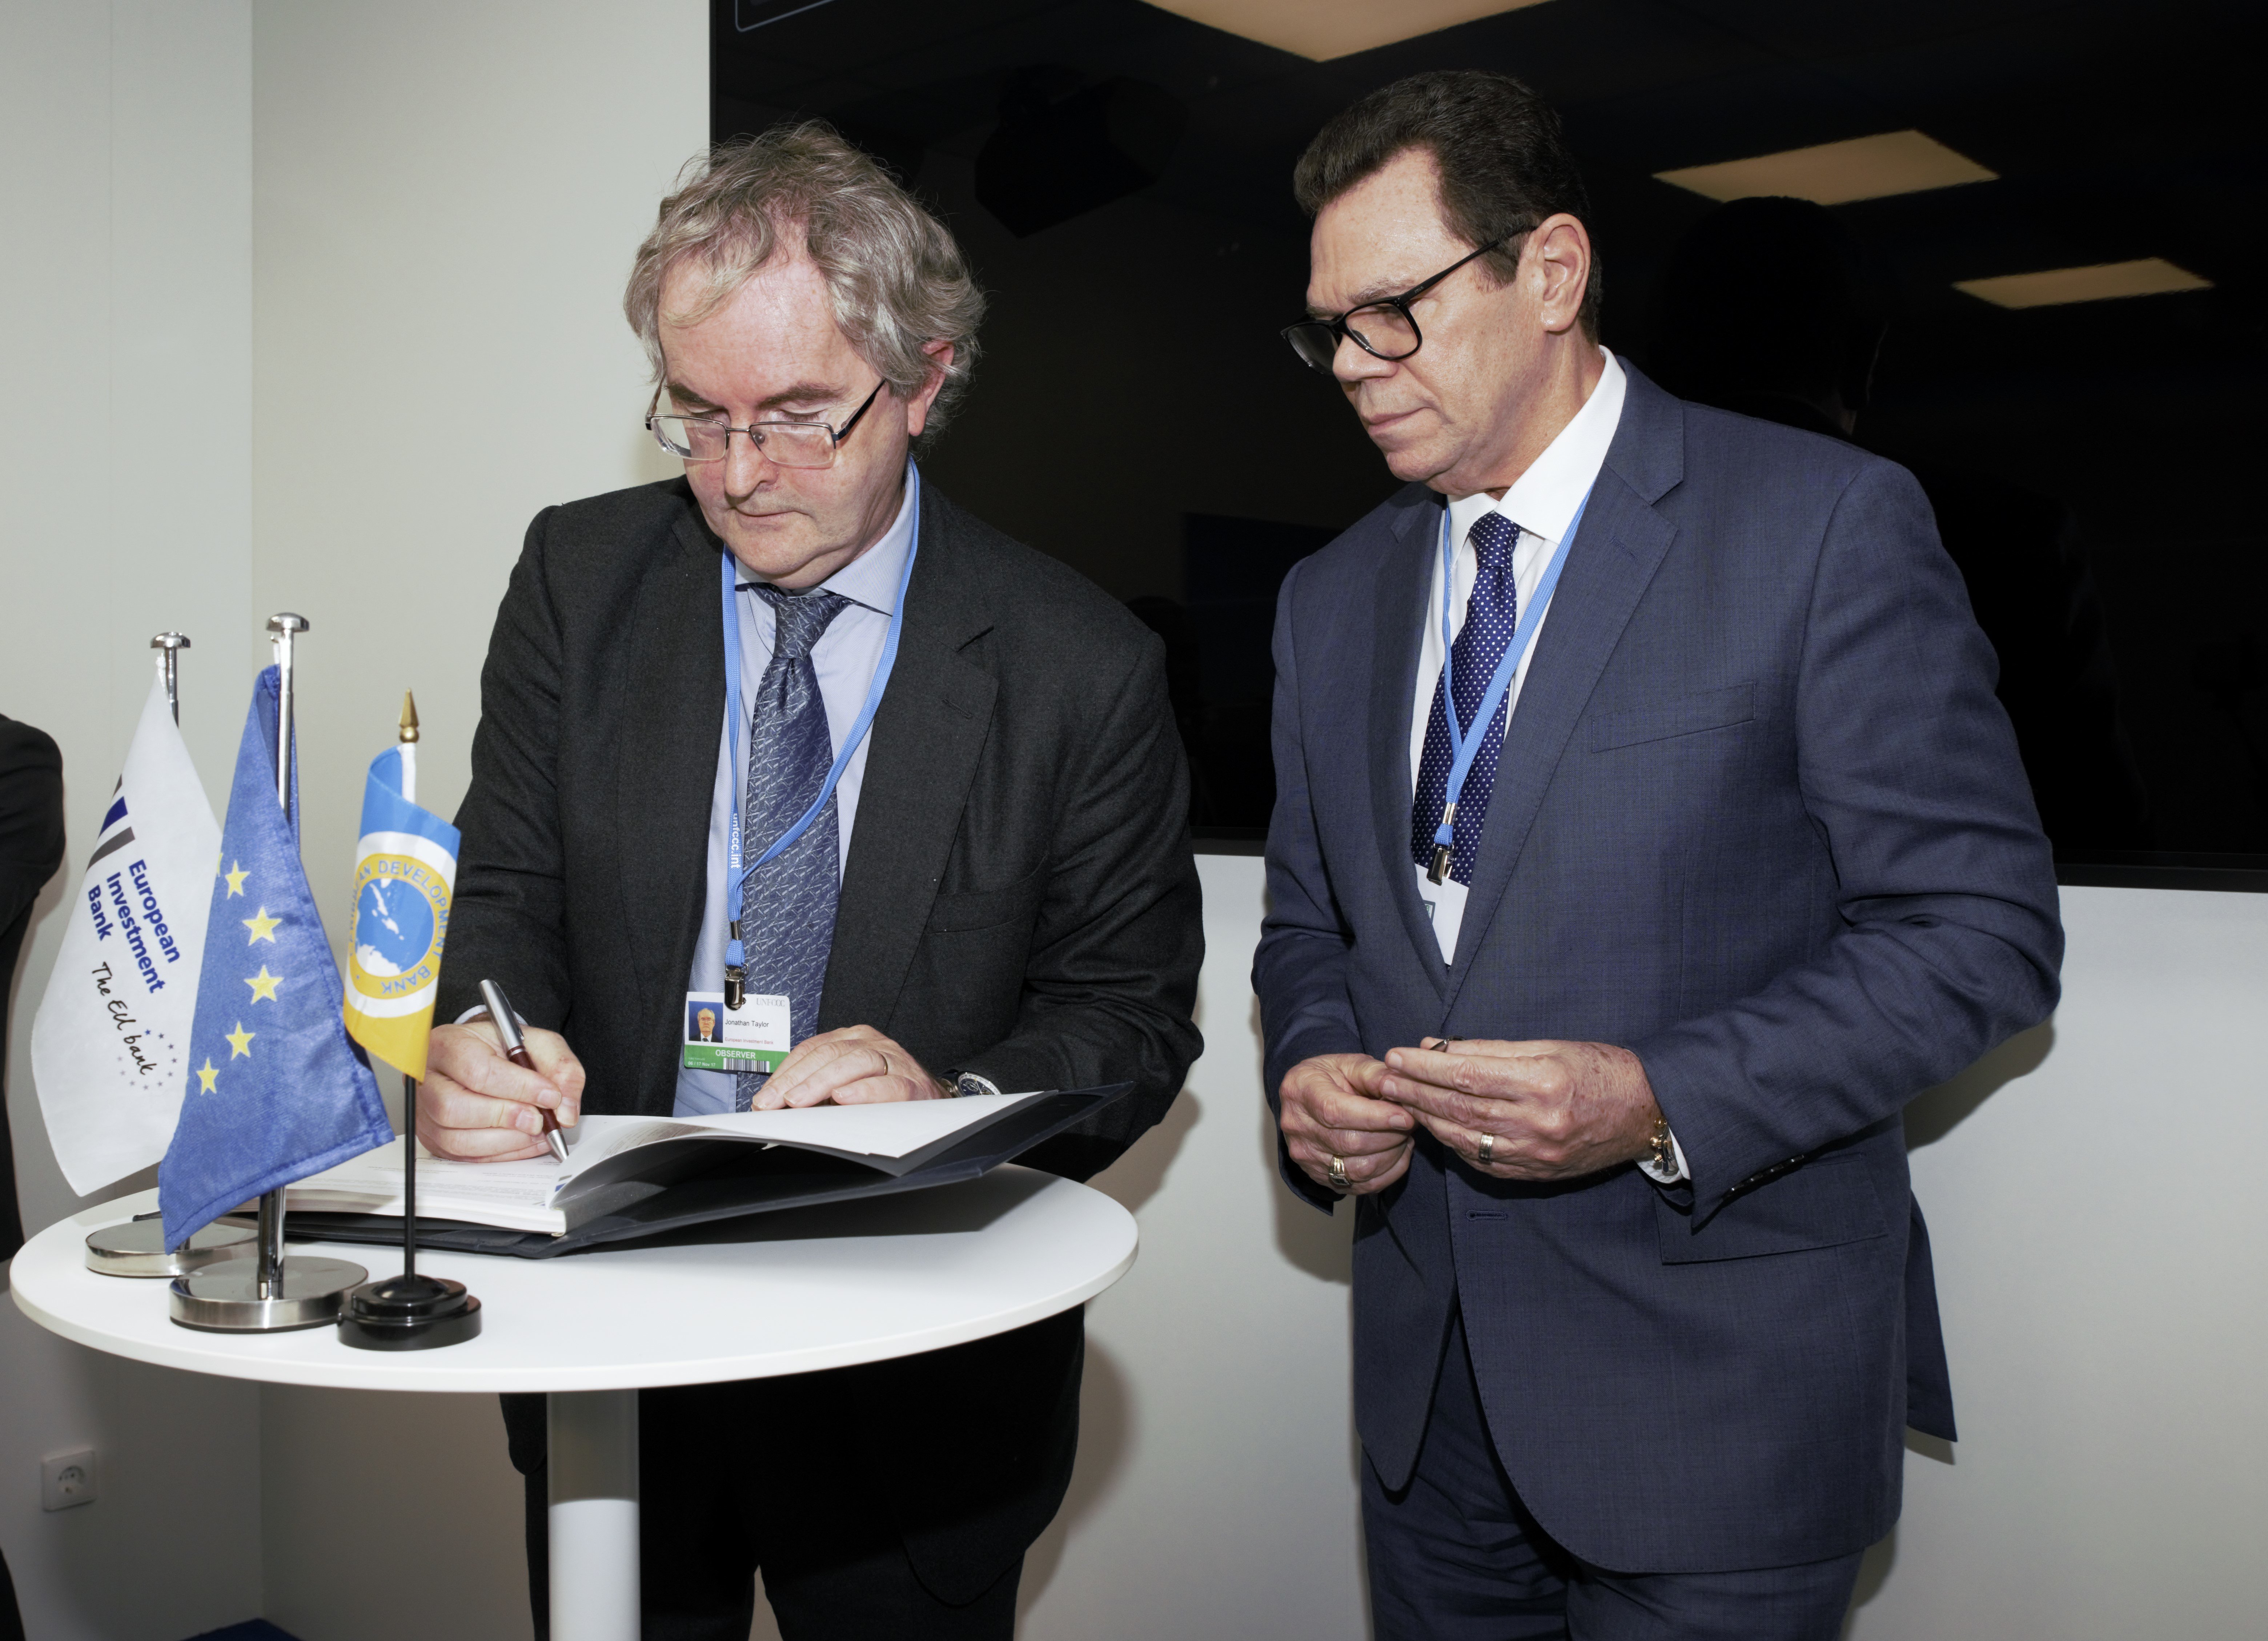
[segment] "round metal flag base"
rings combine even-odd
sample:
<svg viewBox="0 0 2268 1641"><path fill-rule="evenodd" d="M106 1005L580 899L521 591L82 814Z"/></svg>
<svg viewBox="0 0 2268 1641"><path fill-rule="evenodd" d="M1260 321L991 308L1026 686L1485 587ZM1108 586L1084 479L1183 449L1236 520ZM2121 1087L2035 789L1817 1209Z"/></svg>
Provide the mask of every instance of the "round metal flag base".
<svg viewBox="0 0 2268 1641"><path fill-rule="evenodd" d="M174 1279L170 1290L170 1317L175 1324L204 1331L228 1332L286 1331L331 1324L339 1316L345 1294L368 1279L367 1269L347 1261L291 1255L282 1262L281 1292L264 1299L258 1293L258 1261L254 1258L233 1259Z"/></svg>
<svg viewBox="0 0 2268 1641"><path fill-rule="evenodd" d="M104 1227L86 1235L85 1261L88 1269L109 1276L130 1277L175 1277L230 1260L250 1255L256 1235L251 1228L217 1222L195 1233L184 1248L169 1249L165 1246L161 1221L155 1217Z"/></svg>
<svg viewBox="0 0 2268 1641"><path fill-rule="evenodd" d="M423 1276L396 1276L369 1283L347 1295L338 1319L340 1342L353 1348L384 1350L410 1350L449 1346L477 1337L481 1330L481 1301L470 1295L460 1282Z"/></svg>

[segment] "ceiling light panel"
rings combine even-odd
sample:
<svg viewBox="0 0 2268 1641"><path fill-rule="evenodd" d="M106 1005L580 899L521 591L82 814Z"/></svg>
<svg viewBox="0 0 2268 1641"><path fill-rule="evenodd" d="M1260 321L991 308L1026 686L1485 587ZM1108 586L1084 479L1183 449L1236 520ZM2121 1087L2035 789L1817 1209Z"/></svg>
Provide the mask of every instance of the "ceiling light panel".
<svg viewBox="0 0 2268 1641"><path fill-rule="evenodd" d="M1657 179L1719 202L1754 196L1793 196L1828 206L1995 180L1998 174L1915 129L1836 142L1727 162L1657 173Z"/></svg>
<svg viewBox="0 0 2268 1641"><path fill-rule="evenodd" d="M1956 282L1955 288L2000 307L2015 309L2078 303L2212 288L2212 282L2158 257Z"/></svg>
<svg viewBox="0 0 2268 1641"><path fill-rule="evenodd" d="M1152 4L1185 18L1318 62L1369 50L1481 18L1541 4L1540 0L1151 0Z"/></svg>

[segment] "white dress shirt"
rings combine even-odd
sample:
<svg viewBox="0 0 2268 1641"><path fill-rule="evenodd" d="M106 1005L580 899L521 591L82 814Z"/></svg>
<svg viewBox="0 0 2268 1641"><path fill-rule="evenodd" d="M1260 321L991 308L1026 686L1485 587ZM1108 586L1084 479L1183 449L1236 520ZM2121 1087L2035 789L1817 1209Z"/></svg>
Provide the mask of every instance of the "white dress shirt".
<svg viewBox="0 0 2268 1641"><path fill-rule="evenodd" d="M837 757L865 701L882 651L914 534L914 485L909 482L897 517L879 541L820 585L848 600L814 645L811 656L828 725L831 750ZM737 736L737 761L730 725L721 727L708 835L704 910L687 990L721 991L727 934L727 849L751 737L745 723ZM773 651L777 619L770 605L755 592L757 578L742 570L737 598L742 650L741 691L743 704L752 703ZM728 1113L733 1109L735 1078L732 1072L688 1070L680 1065L674 1108L679 1116ZM837 785L838 873L846 866L872 736L870 732L853 753ZM763 990L763 975L751 973L747 979L750 991Z"/></svg>
<svg viewBox="0 0 2268 1641"><path fill-rule="evenodd" d="M1498 502L1484 490L1448 501L1448 527L1453 543L1454 595L1449 610L1450 642L1462 629L1479 567L1469 534L1475 521L1494 511L1520 527L1512 567L1520 608L1526 611L1549 563L1601 472L1622 414L1628 379L1610 352L1601 347L1604 368L1600 380L1581 408ZM1413 801L1443 663L1441 568L1438 539L1432 543L1432 566L1422 629L1410 740L1410 764ZM1451 876L1434 885L1425 866L1412 863L1411 870L1445 963L1455 962L1469 888ZM1507 727L1548 619L1548 608L1538 619L1527 651L1520 659L1498 712ZM1672 1135L1675 1167L1660 1174L1647 1160L1639 1166L1666 1184L1688 1177L1683 1157ZM1500 765L1494 791L1502 791L1507 772Z"/></svg>
<svg viewBox="0 0 2268 1641"><path fill-rule="evenodd" d="M1498 502L1484 490L1448 502L1448 528L1454 545L1454 591L1449 614L1451 642L1462 629L1479 565L1469 534L1475 521L1494 511L1521 528L1513 553L1513 576L1520 608L1525 612L1555 551L1600 472L1619 423L1627 379L1610 352L1602 348L1604 372L1582 408ZM1438 538L1430 543L1432 567L1422 628L1410 743L1410 762L1413 800L1444 659L1441 624L1442 585ZM1423 865L1412 865L1419 896L1427 907L1444 962L1454 962L1468 890L1452 877L1434 885ZM1507 688L1499 713L1506 725L1519 699L1530 661L1541 644L1544 612ZM1496 784L1506 784L1501 768Z"/></svg>

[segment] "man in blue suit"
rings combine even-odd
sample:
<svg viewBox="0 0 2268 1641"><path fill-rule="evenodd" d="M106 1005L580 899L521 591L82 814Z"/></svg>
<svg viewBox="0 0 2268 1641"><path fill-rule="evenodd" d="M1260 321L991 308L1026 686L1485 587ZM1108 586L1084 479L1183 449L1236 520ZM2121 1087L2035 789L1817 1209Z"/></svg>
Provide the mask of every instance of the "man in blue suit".
<svg viewBox="0 0 2268 1641"><path fill-rule="evenodd" d="M1354 1195L1355 1402L1377 1634L1382 1637L1830 1637L1838 1631L1863 1551L1897 1518L1905 1426L1954 1436L1926 1234L1909 1188L1900 1108L2054 1006L2061 947L2053 874L1984 641L1912 477L1847 445L1675 401L1596 344L1599 290L1584 191L1552 112L1508 77L1447 72L1392 85L1336 117L1301 159L1295 186L1314 221L1308 321L1285 333L1307 360L1333 375L1405 489L1286 578L1275 630L1277 805L1268 849L1270 909L1255 967L1286 1181L1317 1207Z"/></svg>

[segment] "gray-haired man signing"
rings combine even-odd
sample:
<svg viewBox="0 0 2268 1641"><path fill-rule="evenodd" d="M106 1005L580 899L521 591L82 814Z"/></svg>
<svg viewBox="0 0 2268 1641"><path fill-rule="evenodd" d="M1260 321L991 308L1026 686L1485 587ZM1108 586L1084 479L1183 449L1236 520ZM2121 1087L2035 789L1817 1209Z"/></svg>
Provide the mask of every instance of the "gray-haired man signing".
<svg viewBox="0 0 2268 1641"><path fill-rule="evenodd" d="M530 528L487 655L441 1014L460 1019L492 976L526 1015L539 1075L505 1062L484 1025L437 1029L418 1133L439 1155L495 1160L543 1153L541 1108L668 1115L1136 1081L1135 1094L1024 1159L1079 1179L1109 1163L1164 1113L1199 1046L1190 1019L1202 944L1185 785L1157 640L1094 585L954 508L912 462L966 384L983 304L947 231L825 126L804 125L718 152L666 201L634 268L625 306L656 367L653 435L686 462L685 478L546 510ZM1022 1554L1060 1504L1075 1447L1083 1321L1077 1312L966 1347L829 1373L645 1393L641 1401L644 1635L744 1641L757 1567L784 1637L1008 1637ZM545 1630L543 1417L534 1398L506 1400L514 1461L527 1477L532 1594ZM768 1073L687 1031L709 1008L724 1043L767 1050Z"/></svg>

